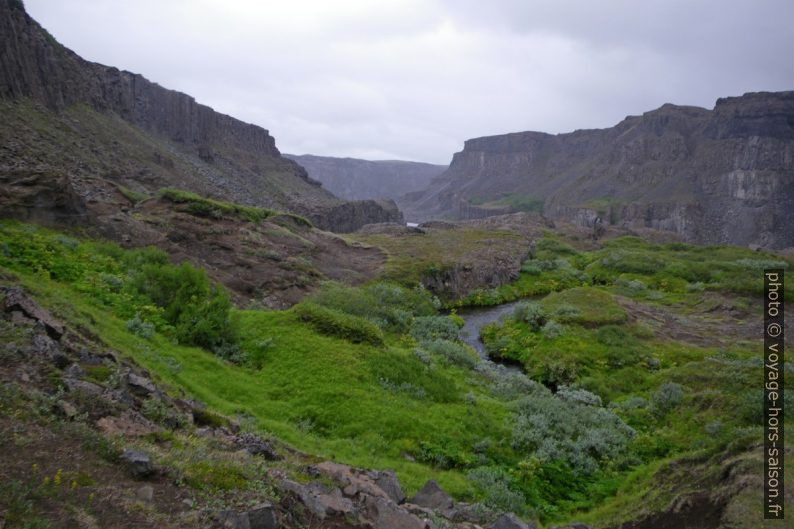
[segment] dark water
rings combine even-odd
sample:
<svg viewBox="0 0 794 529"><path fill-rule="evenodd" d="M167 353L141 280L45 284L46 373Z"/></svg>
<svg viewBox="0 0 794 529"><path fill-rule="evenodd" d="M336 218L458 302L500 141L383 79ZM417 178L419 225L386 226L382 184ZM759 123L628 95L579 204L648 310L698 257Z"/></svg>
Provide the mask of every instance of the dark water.
<svg viewBox="0 0 794 529"><path fill-rule="evenodd" d="M483 360L487 362L493 362L488 357L485 351L484 345L480 339L480 329L486 325L498 320L503 316L510 316L513 312L516 306L525 301L521 300L500 305L489 307L472 308L462 309L458 311L458 315L464 319L465 324L461 330L461 334L464 341L475 349ZM509 366L518 369L516 366Z"/></svg>

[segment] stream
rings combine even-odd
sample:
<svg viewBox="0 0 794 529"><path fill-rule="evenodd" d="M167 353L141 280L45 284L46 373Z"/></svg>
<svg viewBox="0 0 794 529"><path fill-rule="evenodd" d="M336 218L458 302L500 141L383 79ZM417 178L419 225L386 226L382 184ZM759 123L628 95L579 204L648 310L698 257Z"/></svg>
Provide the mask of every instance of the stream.
<svg viewBox="0 0 794 529"><path fill-rule="evenodd" d="M458 315L462 317L465 323L461 330L461 334L463 341L475 349L483 361L488 363L501 365L511 370L518 372L523 372L519 366L498 362L494 362L487 354L483 343L480 338L480 331L484 326L496 321L503 316L511 315L516 306L527 300L520 300L495 306L487 307L465 308L458 311Z"/></svg>

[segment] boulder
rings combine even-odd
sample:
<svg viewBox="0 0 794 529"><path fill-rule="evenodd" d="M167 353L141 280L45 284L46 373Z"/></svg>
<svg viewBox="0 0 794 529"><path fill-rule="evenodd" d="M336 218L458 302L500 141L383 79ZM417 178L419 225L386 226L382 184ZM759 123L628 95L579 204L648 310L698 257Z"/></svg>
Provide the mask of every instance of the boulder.
<svg viewBox="0 0 794 529"><path fill-rule="evenodd" d="M264 457L267 461L276 461L282 459L269 442L254 434L250 433L244 433L234 437L234 443L237 447L242 448L252 455Z"/></svg>
<svg viewBox="0 0 794 529"><path fill-rule="evenodd" d="M142 415L134 410L127 410L118 417L112 416L106 416L97 420L96 424L100 431L107 435L121 435L133 437L148 435L162 430Z"/></svg>
<svg viewBox="0 0 794 529"><path fill-rule="evenodd" d="M435 480L429 480L423 487L410 501L413 504L441 512L452 508L454 504L454 500L444 491L440 487Z"/></svg>
<svg viewBox="0 0 794 529"><path fill-rule="evenodd" d="M153 473L154 469L149 456L145 453L137 450L127 449L122 453L122 460L127 466L132 475L137 478L145 478Z"/></svg>
<svg viewBox="0 0 794 529"><path fill-rule="evenodd" d="M133 395L142 398L146 398L155 393L156 393L156 388L150 379L137 375L134 373L128 373L126 380L128 386Z"/></svg>
<svg viewBox="0 0 794 529"><path fill-rule="evenodd" d="M21 287L0 287L0 293L4 294L3 304L2 307L4 312L20 312L25 316L42 324L47 333L52 339L59 340L65 331L64 326L30 297Z"/></svg>
<svg viewBox="0 0 794 529"><path fill-rule="evenodd" d="M366 496L365 506L367 517L375 528L380 529L425 529L429 527L427 522L408 512L387 498Z"/></svg>
<svg viewBox="0 0 794 529"><path fill-rule="evenodd" d="M502 513L490 526L489 524L488 529L536 529L536 524L534 523L528 524L524 522L512 513Z"/></svg>
<svg viewBox="0 0 794 529"><path fill-rule="evenodd" d="M154 490L152 486L148 485L145 485L137 489L136 494L136 498L140 501L146 502L150 502L153 500Z"/></svg>
<svg viewBox="0 0 794 529"><path fill-rule="evenodd" d="M369 476L374 479L375 484L382 490L384 491L391 500L398 504L402 503L406 500L406 496L402 489L394 471L390 470L383 471L371 472L370 471Z"/></svg>
<svg viewBox="0 0 794 529"><path fill-rule="evenodd" d="M354 504L350 499L344 497L340 489L337 488L329 489L318 483L312 483L305 486L293 481L288 480L284 480L281 485L285 489L293 493L300 501L313 515L322 520L329 516L342 515L340 516L356 515L356 510Z"/></svg>
<svg viewBox="0 0 794 529"><path fill-rule="evenodd" d="M318 475L325 475L331 478L342 486L342 491L346 496L353 497L361 494L386 498L390 497L375 482L371 477L364 472L345 465L329 461L326 461L311 468L310 471L314 471Z"/></svg>
<svg viewBox="0 0 794 529"><path fill-rule="evenodd" d="M72 419L77 416L77 409L72 404L68 402L63 400L56 401L56 408L60 415L68 419Z"/></svg>
<svg viewBox="0 0 794 529"><path fill-rule="evenodd" d="M62 382L69 392L78 392L93 396L100 396L104 391L102 387L91 382L68 377L62 379Z"/></svg>
<svg viewBox="0 0 794 529"><path fill-rule="evenodd" d="M217 518L220 525L223 529L251 529L250 522L247 513L242 513L231 510L224 510L219 513Z"/></svg>
<svg viewBox="0 0 794 529"><path fill-rule="evenodd" d="M247 512L247 516L249 521L250 529L276 529L277 525L277 520L275 510L272 504L268 503L264 503L257 505Z"/></svg>

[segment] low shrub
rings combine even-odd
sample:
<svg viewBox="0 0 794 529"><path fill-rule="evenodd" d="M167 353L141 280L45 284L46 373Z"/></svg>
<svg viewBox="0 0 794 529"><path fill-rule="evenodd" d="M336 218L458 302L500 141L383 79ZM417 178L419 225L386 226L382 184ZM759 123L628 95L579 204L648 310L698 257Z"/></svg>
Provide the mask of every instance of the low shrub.
<svg viewBox="0 0 794 529"><path fill-rule="evenodd" d="M526 302L520 304L514 309L513 318L517 321L525 323L529 326L532 331L537 332L547 323L547 314L541 305L535 302Z"/></svg>
<svg viewBox="0 0 794 529"><path fill-rule="evenodd" d="M432 355L440 356L452 364L468 368L474 368L479 359L475 352L466 346L459 343L443 339L436 339L422 344L422 348Z"/></svg>
<svg viewBox="0 0 794 529"><path fill-rule="evenodd" d="M361 287L351 287L334 283L327 284L317 293L310 298L312 302L335 310L366 319L387 331L399 333L408 332L414 317L435 315L439 302L426 290L419 288L407 288L390 282L379 282Z"/></svg>
<svg viewBox="0 0 794 529"><path fill-rule="evenodd" d="M541 329L541 333L545 338L550 339L554 339L559 337L564 334L564 327L560 324L553 320L550 320L545 323Z"/></svg>
<svg viewBox="0 0 794 529"><path fill-rule="evenodd" d="M127 330L145 339L149 339L154 335L155 327L152 323L144 321L140 318L140 313L136 313L132 319L126 321L126 326Z"/></svg>
<svg viewBox="0 0 794 529"><path fill-rule="evenodd" d="M526 509L526 500L521 492L513 490L512 478L504 469L497 467L478 467L467 474L467 478L481 494L483 498L482 503L491 509L502 512L524 513Z"/></svg>
<svg viewBox="0 0 794 529"><path fill-rule="evenodd" d="M654 411L659 414L665 414L680 404L683 400L684 395L683 388L680 384L672 382L668 382L661 385L651 397L651 405Z"/></svg>
<svg viewBox="0 0 794 529"><path fill-rule="evenodd" d="M587 475L597 471L603 461L615 458L625 452L628 444L636 433L611 411L593 404L583 404L577 401L556 397L549 394L526 397L519 400L515 406L517 417L513 430L512 445L515 449L538 458L541 462L561 461L569 464L576 473ZM568 396L575 395L569 390L565 391Z"/></svg>
<svg viewBox="0 0 794 529"><path fill-rule="evenodd" d="M447 340L456 340L459 335L459 328L457 324L447 316L422 316L414 319L410 327L410 335L418 341Z"/></svg>

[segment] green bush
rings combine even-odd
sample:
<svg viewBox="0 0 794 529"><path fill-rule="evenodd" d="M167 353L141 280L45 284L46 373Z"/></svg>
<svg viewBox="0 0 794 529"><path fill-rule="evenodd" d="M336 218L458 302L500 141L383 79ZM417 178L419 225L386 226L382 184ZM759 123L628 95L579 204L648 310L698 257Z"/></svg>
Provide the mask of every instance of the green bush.
<svg viewBox="0 0 794 529"><path fill-rule="evenodd" d="M522 493L514 490L511 476L504 470L498 467L479 467L466 474L468 478L483 497L483 504L496 511L523 514L526 509L526 501Z"/></svg>
<svg viewBox="0 0 794 529"><path fill-rule="evenodd" d="M231 316L231 302L228 294L222 287L210 282L204 271L185 262L178 266L163 263L165 256L162 260L156 259L141 265L138 269L131 272L129 286L137 292L141 293L163 310L162 317L174 327L175 337L181 342L211 349L227 343L236 343L238 338L236 325Z"/></svg>
<svg viewBox="0 0 794 529"><path fill-rule="evenodd" d="M297 315L303 320L311 324L318 332L337 337L356 343L369 343L375 345L383 345L384 341L383 334L379 327L367 320L310 302L304 302L294 307Z"/></svg>
<svg viewBox="0 0 794 529"><path fill-rule="evenodd" d="M547 323L547 314L541 305L535 302L526 302L518 305L513 312L513 318L518 321L528 324L530 328L533 332L538 332Z"/></svg>
<svg viewBox="0 0 794 529"><path fill-rule="evenodd" d="M680 384L672 382L668 382L661 385L651 397L651 405L654 411L660 414L665 414L680 404L683 400L684 395L683 388Z"/></svg>
<svg viewBox="0 0 794 529"><path fill-rule="evenodd" d="M76 291L89 297L96 304L110 308L127 323L129 330L144 337L151 337L155 329L184 343L212 349L225 343L237 343L236 325L231 316L231 302L225 290L208 279L205 272L186 263L177 266L170 264L166 253L155 248L125 250L114 244L83 241L47 230L6 221L0 225L0 234L8 251L0 252L0 265L33 273L63 283L70 284Z"/></svg>
<svg viewBox="0 0 794 529"><path fill-rule="evenodd" d="M541 329L541 332L544 337L548 339L554 339L559 337L564 334L564 327L560 324L553 320L550 320L545 323Z"/></svg>
<svg viewBox="0 0 794 529"><path fill-rule="evenodd" d="M330 283L311 297L311 301L322 306L366 319L387 331L401 333L407 332L414 317L434 315L437 307L434 299L428 291L418 288L411 289L393 283L379 282L361 287L351 287L334 283Z"/></svg>
<svg viewBox="0 0 794 529"><path fill-rule="evenodd" d="M152 337L155 331L154 325L152 323L144 321L140 318L140 313L136 313L132 319L126 321L126 326L127 330L145 339L148 339Z"/></svg>
<svg viewBox="0 0 794 529"><path fill-rule="evenodd" d="M459 333L459 328L456 323L446 316L422 316L414 319L410 329L410 335L419 342L438 340L454 340L458 339Z"/></svg>
<svg viewBox="0 0 794 529"><path fill-rule="evenodd" d="M471 368L475 367L479 359L475 353L469 348L459 343L443 339L436 339L422 343L422 348L431 354L439 356L445 359L450 363L464 367Z"/></svg>
<svg viewBox="0 0 794 529"><path fill-rule="evenodd" d="M575 399L564 399L549 395L535 395L520 399L516 405L517 418L514 425L512 443L513 447L544 462L561 461L570 465L577 473L587 475L597 471L603 461L612 459L625 452L628 444L636 433L612 412L589 402L584 404ZM569 397L578 396L578 393L566 390Z"/></svg>

